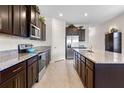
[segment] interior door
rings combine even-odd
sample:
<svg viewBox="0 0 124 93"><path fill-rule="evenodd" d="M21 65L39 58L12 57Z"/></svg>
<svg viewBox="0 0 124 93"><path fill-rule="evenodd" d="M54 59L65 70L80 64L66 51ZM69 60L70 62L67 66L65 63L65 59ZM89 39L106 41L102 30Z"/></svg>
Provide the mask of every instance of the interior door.
<svg viewBox="0 0 124 93"><path fill-rule="evenodd" d="M52 54L52 61L56 61L60 60L65 59L65 22L60 20L53 19L52 22L52 52L51 50Z"/></svg>

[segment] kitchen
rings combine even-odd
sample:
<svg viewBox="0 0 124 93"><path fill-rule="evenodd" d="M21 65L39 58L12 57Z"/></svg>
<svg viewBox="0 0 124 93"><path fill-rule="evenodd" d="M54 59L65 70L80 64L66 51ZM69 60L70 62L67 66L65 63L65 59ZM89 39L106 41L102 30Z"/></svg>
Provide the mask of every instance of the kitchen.
<svg viewBox="0 0 124 93"><path fill-rule="evenodd" d="M105 6L89 5L85 6L81 5L73 6L65 5L61 6L61 5L56 6L52 5L1 5L0 8L0 61L0 88L13 88L50 87L54 88L59 87L63 88L66 87L70 88L71 87L99 88L123 88L124 86L123 75L124 71L123 67L124 63L123 50L123 33L124 5L111 5ZM67 73L72 74L68 78ZM101 12L101 16L96 15ZM54 86L53 82L58 82ZM77 12L75 14L71 9ZM52 71L55 71L56 77ZM66 73L65 69L69 69ZM80 12L83 15L79 16ZM57 67L58 71L54 69ZM67 83L71 80L70 84ZM111 11L115 9L117 11ZM103 11L107 9L109 11ZM71 11L68 13L66 12ZM64 73L61 75L59 74Z"/></svg>

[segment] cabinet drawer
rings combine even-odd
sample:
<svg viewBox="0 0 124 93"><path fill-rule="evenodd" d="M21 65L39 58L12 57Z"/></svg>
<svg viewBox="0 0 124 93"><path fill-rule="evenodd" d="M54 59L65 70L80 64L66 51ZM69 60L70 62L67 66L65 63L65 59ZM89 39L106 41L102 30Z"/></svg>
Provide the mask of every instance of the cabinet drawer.
<svg viewBox="0 0 124 93"><path fill-rule="evenodd" d="M91 61L86 59L86 64L89 68L93 70L94 66L93 62L91 62Z"/></svg>
<svg viewBox="0 0 124 93"><path fill-rule="evenodd" d="M18 64L13 66L6 69L1 72L1 79L0 83L6 80L16 74L22 70L26 68L26 62L22 62Z"/></svg>
<svg viewBox="0 0 124 93"><path fill-rule="evenodd" d="M85 57L84 57L81 55L80 57L83 62L85 62Z"/></svg>
<svg viewBox="0 0 124 93"><path fill-rule="evenodd" d="M81 55L78 53L77 55L79 59Z"/></svg>
<svg viewBox="0 0 124 93"><path fill-rule="evenodd" d="M77 52L74 50L73 49L75 56L77 56Z"/></svg>
<svg viewBox="0 0 124 93"><path fill-rule="evenodd" d="M28 61L28 65L30 65L34 62L38 60L38 56L35 56L33 57L29 59L28 59L27 63Z"/></svg>

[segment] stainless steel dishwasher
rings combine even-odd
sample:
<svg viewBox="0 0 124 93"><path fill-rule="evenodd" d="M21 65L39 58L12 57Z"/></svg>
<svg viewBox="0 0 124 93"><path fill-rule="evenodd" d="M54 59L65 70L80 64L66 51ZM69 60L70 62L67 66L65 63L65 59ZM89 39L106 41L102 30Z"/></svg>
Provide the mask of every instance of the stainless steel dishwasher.
<svg viewBox="0 0 124 93"><path fill-rule="evenodd" d="M40 80L45 72L46 66L46 53L44 51L43 53L39 53L38 58L38 66L39 76L39 80Z"/></svg>

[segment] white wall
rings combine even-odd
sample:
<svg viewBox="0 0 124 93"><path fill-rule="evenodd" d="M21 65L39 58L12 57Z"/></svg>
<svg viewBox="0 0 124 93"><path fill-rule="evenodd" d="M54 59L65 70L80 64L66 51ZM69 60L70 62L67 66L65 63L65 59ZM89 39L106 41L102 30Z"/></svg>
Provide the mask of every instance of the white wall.
<svg viewBox="0 0 124 93"><path fill-rule="evenodd" d="M122 32L122 53L124 53L124 47L123 49L124 45L124 42L123 44L124 40L124 14L121 15L116 17L108 21L101 24L97 25L93 27L90 27L89 30L89 38L91 42L94 49L105 50L105 33L108 32L110 27L113 26L117 26L118 27L120 32Z"/></svg>
<svg viewBox="0 0 124 93"><path fill-rule="evenodd" d="M52 22L52 59L53 61L57 61L60 60L65 59L65 28L66 26L64 21L56 19L53 19Z"/></svg>
<svg viewBox="0 0 124 93"><path fill-rule="evenodd" d="M31 40L27 38L25 38L14 36L3 34L0 33L0 51L8 50L13 49L17 49L17 45L21 43L30 43L34 45L35 46L50 46L51 44L51 38L52 34L51 36L52 30L52 24L51 26L52 22L52 19L50 18L46 18L46 41Z"/></svg>

